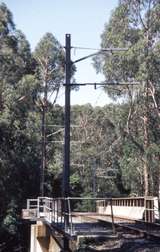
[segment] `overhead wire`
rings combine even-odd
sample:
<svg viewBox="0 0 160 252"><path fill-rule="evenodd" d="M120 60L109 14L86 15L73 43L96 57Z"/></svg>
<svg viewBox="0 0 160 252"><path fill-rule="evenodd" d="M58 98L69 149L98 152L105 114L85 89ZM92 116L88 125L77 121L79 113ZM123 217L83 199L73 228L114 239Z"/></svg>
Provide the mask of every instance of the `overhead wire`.
<svg viewBox="0 0 160 252"><path fill-rule="evenodd" d="M76 46L72 46L73 49L86 50L94 50L99 51L103 49L97 48L84 47Z"/></svg>
<svg viewBox="0 0 160 252"><path fill-rule="evenodd" d="M104 92L105 91L101 90L100 93L97 98L94 104L94 106L97 106L97 104L100 99L100 98Z"/></svg>
<svg viewBox="0 0 160 252"><path fill-rule="evenodd" d="M95 48L85 47L73 46L70 48L81 50L86 50L101 51L105 51L103 52L108 51L112 51L110 52L115 51L128 51L129 48L124 48L126 47L122 48L118 48L114 47L110 48Z"/></svg>

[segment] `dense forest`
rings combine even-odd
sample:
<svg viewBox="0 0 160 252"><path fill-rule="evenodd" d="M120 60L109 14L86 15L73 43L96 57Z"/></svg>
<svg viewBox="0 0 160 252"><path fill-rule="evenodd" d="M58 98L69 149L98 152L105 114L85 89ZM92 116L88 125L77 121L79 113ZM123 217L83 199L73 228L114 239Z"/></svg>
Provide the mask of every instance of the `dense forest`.
<svg viewBox="0 0 160 252"><path fill-rule="evenodd" d="M101 54L92 59L95 70L104 74L105 80L114 83L104 88L114 102L103 107L93 107L89 104L81 106L75 105L71 107L71 169L70 184L72 196L86 196L109 197L135 195L139 196L148 195L159 196L160 188L160 59L160 4L158 0L147 0L139 1L121 0L112 14L108 23L106 23L101 37L101 48L126 47L128 51ZM25 206L27 198L35 198L43 191L44 195L51 197L61 196L62 186L64 127L64 108L56 104L56 99L63 86L65 75L65 56L64 49L52 33L46 33L36 46L35 50L31 52L30 45L22 31L16 29L11 12L3 2L0 7L0 154L0 252L27 251L27 234L28 226L24 224L21 218L21 211ZM40 187L42 174L44 170L44 188ZM73 76L77 69L73 68ZM129 82L136 83L130 86Z"/></svg>

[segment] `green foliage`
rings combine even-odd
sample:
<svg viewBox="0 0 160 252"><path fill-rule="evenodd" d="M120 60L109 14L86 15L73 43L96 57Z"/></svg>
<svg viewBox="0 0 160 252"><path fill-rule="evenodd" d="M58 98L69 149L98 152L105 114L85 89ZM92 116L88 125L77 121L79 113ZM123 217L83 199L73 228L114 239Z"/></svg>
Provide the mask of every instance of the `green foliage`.
<svg viewBox="0 0 160 252"><path fill-rule="evenodd" d="M38 68L39 78L41 81L42 88L42 92L45 92L45 87L47 84L47 92L53 92L57 90L59 90L60 86L62 87L63 82L64 78L64 52L62 47L58 41L56 39L51 33L46 33L40 41L37 46L34 53L34 56L38 64Z"/></svg>
<svg viewBox="0 0 160 252"><path fill-rule="evenodd" d="M128 115L126 118L126 123L119 133L125 136L125 142L129 140L129 144L132 143L132 152L124 155L126 156L122 162L122 166L134 171L135 177L138 175L133 168L134 164L141 174L141 187L144 188L145 194L157 194L159 189L152 189L156 183L159 172L159 164L155 165L155 159L157 163L159 159L159 135L160 115L159 104L160 100L159 91L160 87L159 83L160 77L159 52L160 42L159 38L160 24L160 19L158 14L160 7L159 1L134 1L124 0L119 2L118 6L114 11L109 21L105 26L104 30L101 37L101 44L102 48L109 47L125 47L129 49L124 52L115 52L95 58L95 65L96 69L104 74L106 81L121 82L139 81L139 86L119 86L115 88L115 85L105 89L113 99L117 99L122 96L128 108ZM134 158L138 153L138 160ZM129 157L130 162L127 161ZM137 187L139 186L136 181ZM143 194L143 189L141 193Z"/></svg>
<svg viewBox="0 0 160 252"><path fill-rule="evenodd" d="M7 213L6 211L6 215L3 221L3 224L2 224L7 231L12 235L15 235L17 231L17 222L16 207L15 202L12 200L9 205L8 208Z"/></svg>
<svg viewBox="0 0 160 252"><path fill-rule="evenodd" d="M119 103L94 108L89 104L71 107L71 124L77 127L71 127L71 173L70 180L71 196L80 197L107 197L135 195L140 196L144 194L144 164L147 160L149 180L149 194L158 195L159 186L160 134L160 116L159 61L160 49L159 36L160 22L159 15L160 5L158 1L150 1L152 9L148 10L148 1L131 1L123 0L113 13L109 22L105 27L102 37L102 47L129 47L128 51L99 56L94 60L97 71L103 72L107 81L132 81L139 80L143 85L136 87L109 87L107 91L112 98L124 96L124 103ZM64 80L64 67L65 63L64 52L60 44L52 34L46 33L37 46L32 56L29 44L22 32L16 30L11 13L4 4L0 4L0 61L1 65L0 74L0 198L1 205L0 212L0 245L11 236L9 245L5 242L5 251L12 251L13 244L21 244L19 231L21 223L20 219L21 209L25 206L26 198L38 197L39 193L41 158L41 147L43 136L41 127L42 117L45 113L46 160L45 179L45 196L56 197L61 196L61 192L64 151L63 147L64 133L64 108L55 104L56 98ZM93 210L96 206L90 200L79 203L75 201L72 207L80 211ZM147 31L148 19L153 21ZM53 93L55 98L50 99ZM149 38L145 35L149 32Z"/></svg>
<svg viewBox="0 0 160 252"><path fill-rule="evenodd" d="M40 158L39 157L39 132L35 132L37 117L35 103L39 87L37 79L35 75L35 68L34 61L31 54L29 44L22 32L16 30L12 18L12 14L7 8L5 4L0 4L0 28L1 32L0 41L0 60L1 64L0 75L0 184L1 188L0 195L1 206L0 211L0 221L1 229L0 242L4 247L4 251L12 251L12 250L16 243L22 243L18 241L19 233L18 233L20 222L18 220L21 214L21 210L25 203L26 198L38 195L38 191L39 179L38 174Z"/></svg>

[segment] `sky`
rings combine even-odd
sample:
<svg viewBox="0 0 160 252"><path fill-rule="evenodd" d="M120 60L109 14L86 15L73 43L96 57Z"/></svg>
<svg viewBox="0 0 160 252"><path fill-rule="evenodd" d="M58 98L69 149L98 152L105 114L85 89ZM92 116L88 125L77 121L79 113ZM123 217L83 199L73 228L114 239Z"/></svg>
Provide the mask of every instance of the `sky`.
<svg viewBox="0 0 160 252"><path fill-rule="evenodd" d="M30 44L33 51L37 44L46 32L51 32L59 41L63 46L65 43L65 34L67 33L71 34L71 42L72 46L92 48L100 48L100 44L101 40L100 37L104 29L105 22L108 22L112 12L118 3L118 0L4 0L0 2L5 2L13 15L14 23L16 24L16 28L22 30ZM71 104L83 104L90 103L94 106L102 106L111 101L101 88L95 90L94 87L84 86L86 87L80 87L79 91L71 91ZM104 80L103 75L97 74L92 65L92 59L88 59L76 64L77 71L75 75L77 83L86 82L99 82ZM72 49L72 61L95 52L91 50L76 50ZM60 94L57 102L62 105L64 104L64 90Z"/></svg>

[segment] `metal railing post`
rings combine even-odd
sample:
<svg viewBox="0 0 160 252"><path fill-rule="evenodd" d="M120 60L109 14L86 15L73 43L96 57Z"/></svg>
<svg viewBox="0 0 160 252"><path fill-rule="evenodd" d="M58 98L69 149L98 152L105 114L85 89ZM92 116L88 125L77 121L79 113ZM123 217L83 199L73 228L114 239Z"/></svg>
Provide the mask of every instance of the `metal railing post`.
<svg viewBox="0 0 160 252"><path fill-rule="evenodd" d="M67 199L68 204L68 208L69 220L70 234L71 236L73 233L73 227L72 218L71 207L70 202L70 198Z"/></svg>
<svg viewBox="0 0 160 252"><path fill-rule="evenodd" d="M30 201L31 200L27 199L27 210L31 209L30 208Z"/></svg>
<svg viewBox="0 0 160 252"><path fill-rule="evenodd" d="M114 218L113 210L112 199L110 199L111 213L112 224L112 228L113 234L117 233L115 231Z"/></svg>
<svg viewBox="0 0 160 252"><path fill-rule="evenodd" d="M40 218L40 208L39 197L37 200L37 217Z"/></svg>
<svg viewBox="0 0 160 252"><path fill-rule="evenodd" d="M53 199L53 204L52 202L53 206L53 210L51 211L53 211L52 216L54 224L55 222L55 199Z"/></svg>
<svg viewBox="0 0 160 252"><path fill-rule="evenodd" d="M58 199L56 202L56 222L58 225Z"/></svg>
<svg viewBox="0 0 160 252"><path fill-rule="evenodd" d="M60 201L60 209L61 221L61 227L62 225L63 213L63 208L62 207L63 203L62 202L62 198Z"/></svg>

